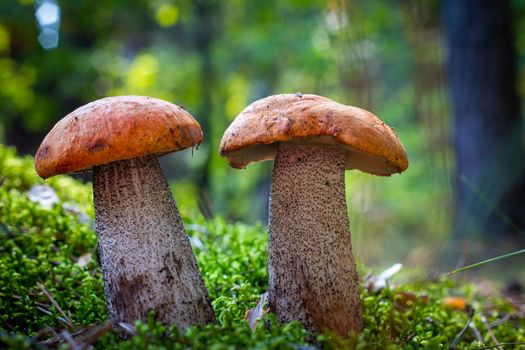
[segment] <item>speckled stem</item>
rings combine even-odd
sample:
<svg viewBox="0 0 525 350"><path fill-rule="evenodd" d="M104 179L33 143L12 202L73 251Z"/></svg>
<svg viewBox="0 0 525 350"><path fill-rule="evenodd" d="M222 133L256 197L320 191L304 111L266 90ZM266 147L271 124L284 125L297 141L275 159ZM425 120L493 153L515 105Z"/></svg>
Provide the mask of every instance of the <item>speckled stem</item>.
<svg viewBox="0 0 525 350"><path fill-rule="evenodd" d="M176 325L183 329L195 324L202 325L215 321L214 315L200 271L188 237L184 231L183 224L161 168L155 156L139 158L115 162L95 168L93 178L96 230L99 237L99 250L110 319L132 323L137 319L146 320L149 309L156 309L156 319L168 325Z"/></svg>
<svg viewBox="0 0 525 350"><path fill-rule="evenodd" d="M353 256L345 195L344 173L345 169L345 155L344 151L329 147L286 143L280 144L273 170L270 204L268 273L269 277L269 298L270 310L276 313L280 322L300 321L309 331L329 330L346 337L350 331L360 331L362 327L362 311L359 296L359 281Z"/></svg>

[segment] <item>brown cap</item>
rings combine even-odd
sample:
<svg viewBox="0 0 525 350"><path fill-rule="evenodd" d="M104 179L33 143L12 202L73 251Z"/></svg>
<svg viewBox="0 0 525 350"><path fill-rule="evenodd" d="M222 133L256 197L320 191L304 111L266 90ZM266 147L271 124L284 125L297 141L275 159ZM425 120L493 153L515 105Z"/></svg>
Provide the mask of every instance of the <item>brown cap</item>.
<svg viewBox="0 0 525 350"><path fill-rule="evenodd" d="M194 146L202 141L202 131L197 121L184 109L168 102L150 97L136 96L120 96L100 99L77 109L59 121L47 135L36 153L35 166L38 174L44 179L55 175L88 170L97 165L102 165L115 161L134 158L152 154L160 155Z"/></svg>
<svg viewBox="0 0 525 350"><path fill-rule="evenodd" d="M220 145L220 154L227 157L229 164L235 168L243 168L253 162L275 159L279 142L290 142L335 145L343 147L347 150L347 160L346 169L357 169L373 174L386 176L404 171L409 165L404 148L395 132L372 113L356 107L343 105L324 97L305 94L282 94L268 97L254 102L243 110L225 132Z"/></svg>

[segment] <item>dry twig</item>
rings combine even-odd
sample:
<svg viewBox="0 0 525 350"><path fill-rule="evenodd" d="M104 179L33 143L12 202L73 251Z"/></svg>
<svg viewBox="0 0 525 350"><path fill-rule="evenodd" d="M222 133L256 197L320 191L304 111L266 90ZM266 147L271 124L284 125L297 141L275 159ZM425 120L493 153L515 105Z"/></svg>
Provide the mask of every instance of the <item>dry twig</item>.
<svg viewBox="0 0 525 350"><path fill-rule="evenodd" d="M487 330L488 333L493 342L496 346L498 350L503 350L493 332L491 327L483 313L480 313L480 319L484 325Z"/></svg>
<svg viewBox="0 0 525 350"><path fill-rule="evenodd" d="M469 318L466 324L451 344L450 343L449 349L455 349L456 347L459 343L468 329L470 328L470 323L471 325L475 312L474 308L473 310L471 307L468 311L469 315Z"/></svg>
<svg viewBox="0 0 525 350"><path fill-rule="evenodd" d="M55 300L50 292L46 289L44 285L40 283L37 283L38 287L41 289L44 294L53 305L63 317L63 318L70 329L74 329L74 327L73 323L60 306Z"/></svg>

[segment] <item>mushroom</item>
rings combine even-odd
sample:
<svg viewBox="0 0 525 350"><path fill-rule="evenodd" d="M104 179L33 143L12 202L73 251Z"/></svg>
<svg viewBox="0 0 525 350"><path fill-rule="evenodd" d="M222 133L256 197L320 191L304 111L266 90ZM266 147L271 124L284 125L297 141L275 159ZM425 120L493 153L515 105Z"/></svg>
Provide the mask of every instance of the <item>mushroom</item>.
<svg viewBox="0 0 525 350"><path fill-rule="evenodd" d="M138 96L121 96L100 99L79 108L60 120L47 135L36 153L35 166L38 174L44 179L56 175L93 170L93 187L96 229L99 240L100 258L108 307L109 319L133 323L138 319L145 321L149 310L154 308L158 320L167 325L178 325L182 330L193 324L203 325L215 319L207 291L188 237L157 157L164 154L195 146L202 141L202 132L199 125L187 111L173 104L154 98Z"/></svg>
<svg viewBox="0 0 525 350"><path fill-rule="evenodd" d="M351 331L359 332L362 328L362 312L359 296L359 280L352 251L345 193L345 169L356 169L373 174L385 176L404 171L408 165L405 150L394 131L370 112L355 107L343 105L326 98L314 95L283 94L268 97L254 102L242 111L225 132L220 145L220 152L233 168L244 168L252 162L275 159L273 170L269 209L268 286L270 310L276 313L280 322L300 321L310 332L330 331L346 337Z"/></svg>

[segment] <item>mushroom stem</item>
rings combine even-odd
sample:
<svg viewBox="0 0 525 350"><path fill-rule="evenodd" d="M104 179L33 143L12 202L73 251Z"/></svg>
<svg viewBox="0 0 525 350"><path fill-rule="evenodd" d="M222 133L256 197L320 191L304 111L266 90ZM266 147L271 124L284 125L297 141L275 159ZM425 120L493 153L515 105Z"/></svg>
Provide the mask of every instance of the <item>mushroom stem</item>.
<svg viewBox="0 0 525 350"><path fill-rule="evenodd" d="M359 294L359 280L352 252L351 240L345 194L344 174L345 170L345 151L326 146L280 143L273 170L270 202L268 271L269 279L269 298L270 310L276 313L280 322L300 321L308 330L318 332L326 329L346 337L351 330L359 332L362 328L362 313Z"/></svg>
<svg viewBox="0 0 525 350"><path fill-rule="evenodd" d="M168 325L178 325L182 330L193 324L203 325L214 321L214 315L200 271L188 237L184 231L183 224L163 173L155 155L119 161L95 167L93 178L96 230L99 237L99 250L110 319L133 324L138 319L145 321L149 310L156 309L156 319Z"/></svg>

